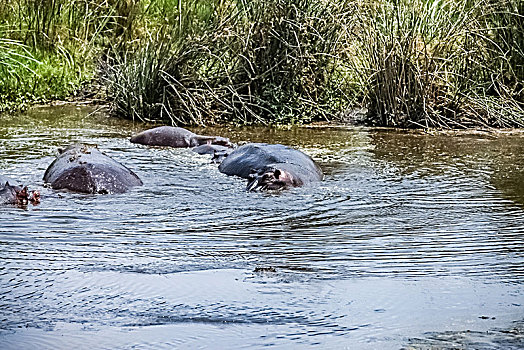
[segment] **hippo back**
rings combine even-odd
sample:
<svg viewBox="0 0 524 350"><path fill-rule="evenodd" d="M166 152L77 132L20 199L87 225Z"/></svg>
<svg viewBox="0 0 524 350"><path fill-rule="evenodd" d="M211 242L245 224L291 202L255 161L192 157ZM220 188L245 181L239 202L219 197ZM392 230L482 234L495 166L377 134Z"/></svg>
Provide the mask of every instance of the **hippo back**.
<svg viewBox="0 0 524 350"><path fill-rule="evenodd" d="M213 155L217 153L227 153L227 154L231 153L233 149L230 147L228 147L220 145L208 144L207 143L196 147L192 149L195 152L202 155L206 154L210 154Z"/></svg>
<svg viewBox="0 0 524 350"><path fill-rule="evenodd" d="M156 146L185 147L196 146L199 144L194 139L197 135L190 131L179 127L163 126L147 130L146 130L130 138L131 142L145 145Z"/></svg>
<svg viewBox="0 0 524 350"><path fill-rule="evenodd" d="M86 193L121 193L125 192L134 186L139 186L143 183L134 172L107 156L100 152L97 148L84 145L74 145L69 147L58 156L51 164L46 171L44 177L44 181L50 184L53 189L66 189L77 192Z"/></svg>
<svg viewBox="0 0 524 350"><path fill-rule="evenodd" d="M279 164L284 164L289 169L293 169L303 174L306 179L310 178L314 180L318 180L322 179L323 175L321 170L315 162L307 155L300 151L284 145L278 144L251 143L242 146L238 148L226 157L219 166L219 170L228 175L235 175L244 178L248 178L254 172L263 172L269 167L278 167Z"/></svg>
<svg viewBox="0 0 524 350"><path fill-rule="evenodd" d="M6 176L2 175L0 175L0 204L12 204L16 202L16 192L15 190L16 186L20 186L17 182L10 178Z"/></svg>

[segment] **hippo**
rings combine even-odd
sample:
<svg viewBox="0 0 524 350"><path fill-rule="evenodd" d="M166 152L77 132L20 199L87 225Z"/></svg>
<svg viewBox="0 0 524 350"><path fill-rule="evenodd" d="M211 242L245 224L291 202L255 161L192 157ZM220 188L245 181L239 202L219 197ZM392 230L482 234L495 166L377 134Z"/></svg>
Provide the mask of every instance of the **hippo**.
<svg viewBox="0 0 524 350"><path fill-rule="evenodd" d="M228 175L233 175L248 179L247 191L266 190L279 190L291 187L297 187L323 180L323 173L319 166L307 155L300 151L284 145L278 144L251 143L239 147L228 155L219 166L220 171Z"/></svg>
<svg viewBox="0 0 524 350"><path fill-rule="evenodd" d="M153 146L167 146L181 148L195 147L206 144L220 145L229 147L232 146L228 138L217 136L206 136L198 135L188 130L178 127L162 126L147 130L146 130L136 135L131 137L130 142L135 143Z"/></svg>
<svg viewBox="0 0 524 350"><path fill-rule="evenodd" d="M30 202L34 205L38 204L40 200L40 193L36 191L29 192L27 186L20 185L15 181L5 176L0 175L0 205L17 205L22 206L26 205Z"/></svg>
<svg viewBox="0 0 524 350"><path fill-rule="evenodd" d="M135 186L141 186L143 184L139 177L132 171L126 167L100 152L96 146L88 145L79 145L77 144L60 151L60 155L53 161L47 169L44 175L44 181L54 189L66 189L75 192L91 194L102 194L123 193Z"/></svg>
<svg viewBox="0 0 524 350"><path fill-rule="evenodd" d="M193 151L197 153L203 155L208 154L213 155L212 162L217 163L221 163L221 161L231 153L234 149L233 147L229 147L220 145L208 144L204 144L193 148Z"/></svg>

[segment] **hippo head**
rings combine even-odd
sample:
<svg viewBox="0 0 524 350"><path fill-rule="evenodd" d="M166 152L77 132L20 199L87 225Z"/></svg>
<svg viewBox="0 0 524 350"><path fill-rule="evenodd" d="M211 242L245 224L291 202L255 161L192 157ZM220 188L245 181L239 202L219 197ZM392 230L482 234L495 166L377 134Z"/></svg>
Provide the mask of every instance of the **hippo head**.
<svg viewBox="0 0 524 350"><path fill-rule="evenodd" d="M36 190L35 190L31 192L31 194L28 199L34 205L36 205L40 203L40 192Z"/></svg>
<svg viewBox="0 0 524 350"><path fill-rule="evenodd" d="M249 181L246 190L248 191L267 190L272 191L276 191L284 189L290 187L298 186L302 185L301 181L290 172L281 168L269 168L261 173L252 172L249 176Z"/></svg>
<svg viewBox="0 0 524 350"><path fill-rule="evenodd" d="M16 193L16 197L17 203L24 204L28 203L29 195L27 186L23 187L15 186L12 188L14 189Z"/></svg>
<svg viewBox="0 0 524 350"><path fill-rule="evenodd" d="M6 182L2 189L2 195L6 197L9 201L11 203L19 205L26 205L29 199L29 195L27 187L23 187L18 185L12 185L8 182Z"/></svg>
<svg viewBox="0 0 524 350"><path fill-rule="evenodd" d="M7 181L3 189L6 190L11 191L11 193L14 193L14 200L17 205L25 206L29 202L35 205L40 202L40 193L36 190L29 193L27 186L10 185Z"/></svg>

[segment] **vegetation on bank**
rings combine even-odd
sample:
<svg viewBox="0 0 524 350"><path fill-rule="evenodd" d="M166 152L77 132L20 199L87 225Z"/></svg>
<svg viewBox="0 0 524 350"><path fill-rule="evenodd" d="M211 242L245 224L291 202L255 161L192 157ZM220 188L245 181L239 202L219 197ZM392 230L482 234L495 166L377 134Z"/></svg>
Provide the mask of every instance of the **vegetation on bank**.
<svg viewBox="0 0 524 350"><path fill-rule="evenodd" d="M134 120L157 121L179 125L223 123L252 124L257 123L272 124L305 123L318 120L332 120L358 106L367 108L366 122L373 125L408 127L523 127L524 122L524 4L519 0L149 0L0 0L0 111L19 109L32 102L66 98L82 92L96 93L109 102L113 114Z"/></svg>

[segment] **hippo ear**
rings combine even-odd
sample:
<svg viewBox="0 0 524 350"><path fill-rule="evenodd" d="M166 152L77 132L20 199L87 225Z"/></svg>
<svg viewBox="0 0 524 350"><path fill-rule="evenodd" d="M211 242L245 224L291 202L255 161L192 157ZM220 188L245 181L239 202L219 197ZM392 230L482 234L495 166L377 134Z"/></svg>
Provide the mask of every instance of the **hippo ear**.
<svg viewBox="0 0 524 350"><path fill-rule="evenodd" d="M9 181L6 181L5 185L3 186L7 187L10 187Z"/></svg>

